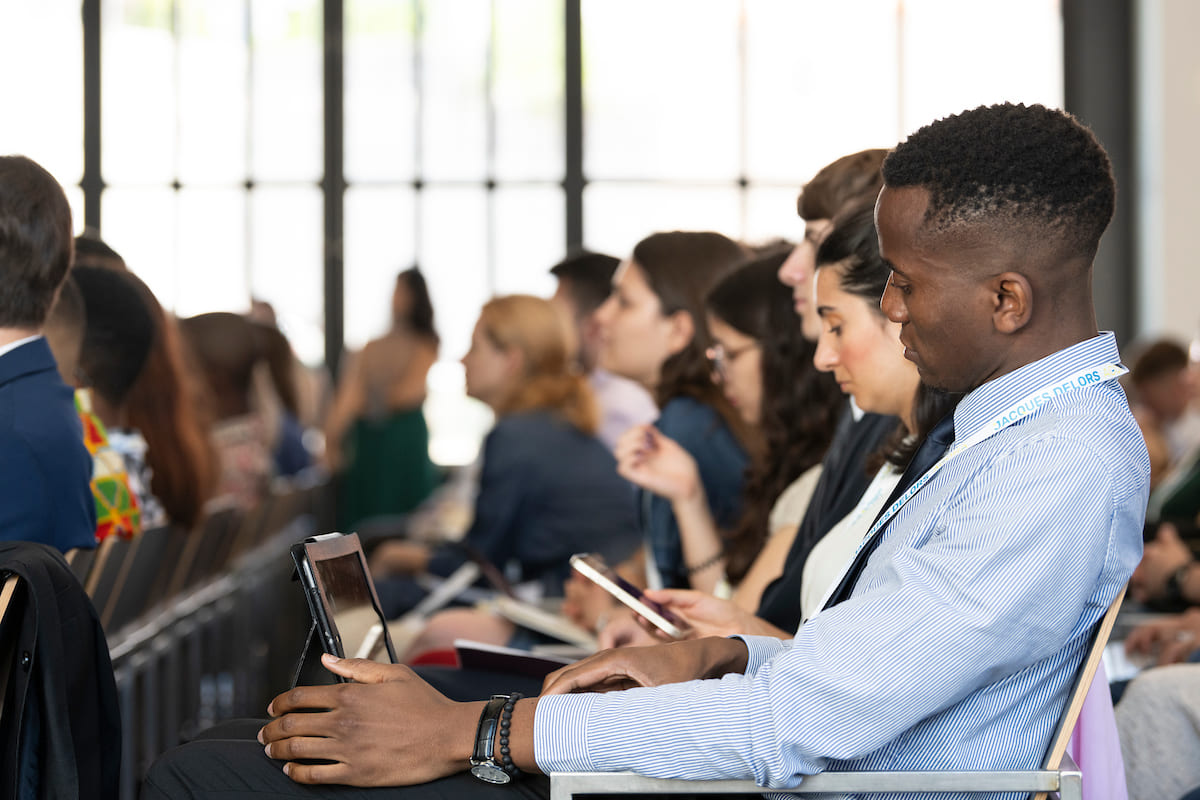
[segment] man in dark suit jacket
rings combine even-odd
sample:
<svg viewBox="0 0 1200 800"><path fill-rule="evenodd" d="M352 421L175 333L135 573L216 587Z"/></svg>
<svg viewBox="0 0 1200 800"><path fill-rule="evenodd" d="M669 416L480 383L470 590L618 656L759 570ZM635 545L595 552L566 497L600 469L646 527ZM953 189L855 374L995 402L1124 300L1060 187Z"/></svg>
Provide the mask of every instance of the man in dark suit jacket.
<svg viewBox="0 0 1200 800"><path fill-rule="evenodd" d="M94 547L95 507L89 484L94 465L83 443L81 426L74 407L72 390L63 383L48 345L41 335L43 323L73 259L72 216L63 190L49 173L28 158L17 156L0 157L0 540L40 541L64 552L75 547Z"/></svg>

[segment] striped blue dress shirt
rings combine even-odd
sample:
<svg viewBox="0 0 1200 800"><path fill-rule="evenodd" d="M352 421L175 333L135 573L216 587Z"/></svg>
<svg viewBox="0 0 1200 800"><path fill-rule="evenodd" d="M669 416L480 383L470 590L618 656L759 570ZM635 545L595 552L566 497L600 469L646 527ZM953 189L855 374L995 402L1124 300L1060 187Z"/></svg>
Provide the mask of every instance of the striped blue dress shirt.
<svg viewBox="0 0 1200 800"><path fill-rule="evenodd" d="M1139 563L1149 475L1148 454L1121 387L1113 380L1055 397L1029 416L954 457L891 519L849 598L806 623L793 641L745 636L750 659L745 674L621 692L541 698L535 717L535 754L542 770L631 770L651 776L700 779L751 778L766 787L794 787L807 775L827 770L956 769L1019 769L1039 767L1094 626ZM956 438L963 441L1032 391L1093 365L1120 360L1113 336L1107 332L1004 375L967 394L954 413Z"/></svg>

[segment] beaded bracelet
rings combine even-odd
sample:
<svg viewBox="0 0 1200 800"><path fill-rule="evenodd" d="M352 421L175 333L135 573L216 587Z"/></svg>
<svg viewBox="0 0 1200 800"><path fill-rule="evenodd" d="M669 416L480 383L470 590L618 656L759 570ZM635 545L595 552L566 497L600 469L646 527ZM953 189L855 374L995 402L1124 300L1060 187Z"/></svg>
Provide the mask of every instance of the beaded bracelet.
<svg viewBox="0 0 1200 800"><path fill-rule="evenodd" d="M521 777L522 773L511 758L509 743L509 735L512 716L516 702L524 696L520 693L511 693L502 710L500 720L500 734L499 738L501 759L501 768L514 779Z"/></svg>
<svg viewBox="0 0 1200 800"><path fill-rule="evenodd" d="M684 572L687 576L691 576L717 565L725 558L725 552L722 550L716 553L715 555L701 563L694 566L685 566Z"/></svg>

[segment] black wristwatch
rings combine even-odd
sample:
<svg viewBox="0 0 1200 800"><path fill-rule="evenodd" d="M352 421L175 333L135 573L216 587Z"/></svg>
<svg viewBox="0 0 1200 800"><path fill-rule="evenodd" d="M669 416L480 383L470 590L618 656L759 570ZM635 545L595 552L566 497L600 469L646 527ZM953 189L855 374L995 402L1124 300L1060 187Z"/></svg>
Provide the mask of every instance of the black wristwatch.
<svg viewBox="0 0 1200 800"><path fill-rule="evenodd" d="M482 712L478 726L474 751L470 760L471 766L470 773L481 780L493 784L508 784L512 778L494 758L496 737L499 718L510 696L500 694L492 696Z"/></svg>

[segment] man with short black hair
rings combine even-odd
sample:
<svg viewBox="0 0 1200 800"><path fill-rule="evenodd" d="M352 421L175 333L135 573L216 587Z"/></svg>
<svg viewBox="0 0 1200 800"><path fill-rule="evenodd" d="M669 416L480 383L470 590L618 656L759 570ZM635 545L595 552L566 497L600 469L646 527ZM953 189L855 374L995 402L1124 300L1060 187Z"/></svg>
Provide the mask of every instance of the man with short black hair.
<svg viewBox="0 0 1200 800"><path fill-rule="evenodd" d="M50 174L26 156L0 156L0 540L37 541L65 551L78 547L95 547L95 510L89 485L93 463L84 445L81 426L75 410L72 390L63 383L41 329L73 259L72 218L64 191Z"/></svg>
<svg viewBox="0 0 1200 800"><path fill-rule="evenodd" d="M404 667L325 658L329 669L358 683L296 689L276 697L269 709L274 719L259 732L266 758L246 743L198 743L152 769L146 796L230 798L251 786L299 796L277 769L296 782L388 786L440 780L430 788L390 789L372 797L499 796L500 791L459 774L468 767L483 780L506 781L520 771L629 770L656 777L751 778L764 787L794 787L807 775L826 770L1034 768L1040 763L1096 624L1138 564L1149 469L1145 448L1116 377L1124 372L1112 334L1098 334L1089 290L1091 261L1113 209L1114 185L1107 156L1091 133L1063 111L1004 104L965 112L918 130L888 157L876 212L881 251L895 271L880 303L927 384L965 395L954 412L937 426L913 460L933 467L907 470L828 604L787 642L767 637L710 638L604 652L550 675L541 697L456 705L437 694ZM326 797L357 797L351 789L329 788ZM539 778L521 784L527 792L545 792Z"/></svg>
<svg viewBox="0 0 1200 800"><path fill-rule="evenodd" d="M621 262L615 257L587 251L571 255L549 270L558 280L556 291L551 300L566 316L577 336L579 365L595 394L601 417L596 436L612 450L621 435L634 426L651 422L658 416L658 410L648 392L634 381L615 375L599 367L600 328L595 318L595 312L610 295L612 277Z"/></svg>

